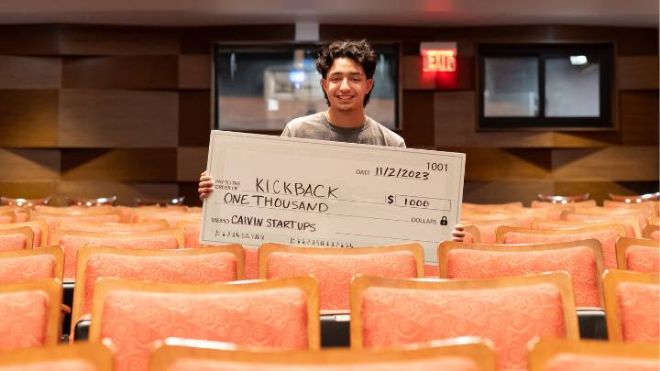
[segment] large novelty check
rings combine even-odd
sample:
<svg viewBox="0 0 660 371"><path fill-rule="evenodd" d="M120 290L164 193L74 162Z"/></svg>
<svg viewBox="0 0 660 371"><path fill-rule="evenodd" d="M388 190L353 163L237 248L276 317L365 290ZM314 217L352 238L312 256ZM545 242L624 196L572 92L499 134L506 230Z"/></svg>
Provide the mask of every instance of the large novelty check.
<svg viewBox="0 0 660 371"><path fill-rule="evenodd" d="M439 242L451 238L451 229L459 221L463 190L465 155L460 153L386 147L218 131L212 131L207 166L214 183L214 191L204 204L200 239L202 243L238 243L249 246L269 242L307 246L341 247L366 246L418 242L424 245L426 262L437 262L436 250Z"/></svg>

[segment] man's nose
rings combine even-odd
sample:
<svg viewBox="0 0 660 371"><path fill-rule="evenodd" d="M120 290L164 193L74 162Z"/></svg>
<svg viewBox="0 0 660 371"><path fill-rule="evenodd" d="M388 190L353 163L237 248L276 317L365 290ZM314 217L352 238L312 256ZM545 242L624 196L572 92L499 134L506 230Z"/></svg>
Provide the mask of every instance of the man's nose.
<svg viewBox="0 0 660 371"><path fill-rule="evenodd" d="M349 89L350 87L348 80L348 77L344 77L346 78L343 78L340 85L340 89L345 90L345 89Z"/></svg>

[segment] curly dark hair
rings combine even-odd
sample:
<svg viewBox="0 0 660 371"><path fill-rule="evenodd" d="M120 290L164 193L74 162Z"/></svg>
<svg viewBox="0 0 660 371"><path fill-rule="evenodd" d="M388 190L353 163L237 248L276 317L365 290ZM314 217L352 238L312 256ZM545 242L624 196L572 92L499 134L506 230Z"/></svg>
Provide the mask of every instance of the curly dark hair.
<svg viewBox="0 0 660 371"><path fill-rule="evenodd" d="M373 79L377 63L377 54L366 40L350 40L336 41L322 48L319 52L316 61L316 68L324 80L335 59L340 58L349 58L361 65L366 75L367 79ZM365 95L363 106L367 106L373 87L371 91ZM327 95L324 90L324 94L327 104L330 105Z"/></svg>

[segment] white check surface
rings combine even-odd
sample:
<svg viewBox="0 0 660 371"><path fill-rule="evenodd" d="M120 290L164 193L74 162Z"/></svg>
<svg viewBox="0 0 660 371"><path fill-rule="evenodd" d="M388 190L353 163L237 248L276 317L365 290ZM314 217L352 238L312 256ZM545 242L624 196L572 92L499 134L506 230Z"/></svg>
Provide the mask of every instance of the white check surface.
<svg viewBox="0 0 660 371"><path fill-rule="evenodd" d="M464 179L465 154L425 150L407 149L218 131L212 131L210 141L207 168L214 181L214 191L204 204L200 239L202 243L239 243L249 246L270 242L306 246L365 246L417 242L424 246L426 263L437 263L436 251L438 243L451 238L451 230L460 218Z"/></svg>

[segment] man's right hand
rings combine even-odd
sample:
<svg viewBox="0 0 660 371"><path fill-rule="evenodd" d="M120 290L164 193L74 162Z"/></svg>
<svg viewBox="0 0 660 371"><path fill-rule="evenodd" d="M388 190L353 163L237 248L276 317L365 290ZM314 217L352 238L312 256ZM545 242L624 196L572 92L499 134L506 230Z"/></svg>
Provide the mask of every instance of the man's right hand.
<svg viewBox="0 0 660 371"><path fill-rule="evenodd" d="M200 200L204 200L210 195L213 190L213 181L211 177L209 176L207 171L204 171L200 176L198 192L199 192L199 196Z"/></svg>
<svg viewBox="0 0 660 371"><path fill-rule="evenodd" d="M457 242L464 242L465 234L464 230L464 226L459 223L454 226L454 228L452 232L452 241Z"/></svg>

